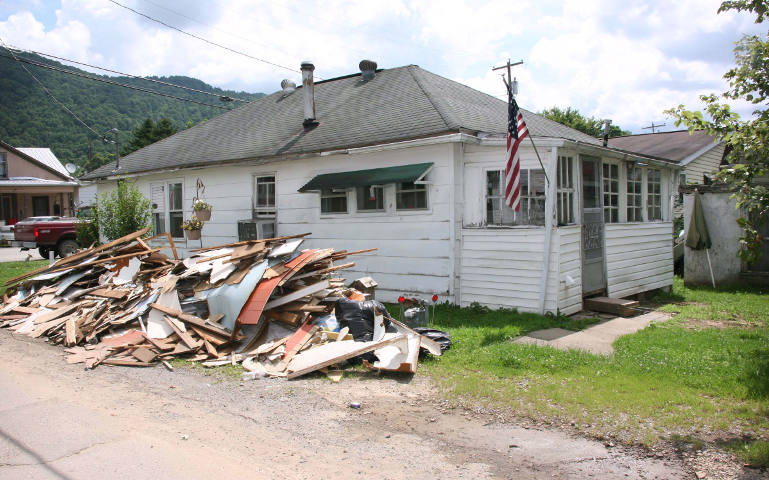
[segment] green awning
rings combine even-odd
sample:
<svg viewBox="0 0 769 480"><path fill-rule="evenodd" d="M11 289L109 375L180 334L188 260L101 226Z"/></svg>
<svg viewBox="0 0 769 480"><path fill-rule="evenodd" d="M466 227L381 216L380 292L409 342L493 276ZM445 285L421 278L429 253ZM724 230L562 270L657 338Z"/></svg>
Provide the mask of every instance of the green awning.
<svg viewBox="0 0 769 480"><path fill-rule="evenodd" d="M361 186L376 185L382 185L392 183L400 183L413 182L423 176L433 166L433 162L363 170L322 174L315 177L298 190L300 192L317 191L331 189L343 189Z"/></svg>

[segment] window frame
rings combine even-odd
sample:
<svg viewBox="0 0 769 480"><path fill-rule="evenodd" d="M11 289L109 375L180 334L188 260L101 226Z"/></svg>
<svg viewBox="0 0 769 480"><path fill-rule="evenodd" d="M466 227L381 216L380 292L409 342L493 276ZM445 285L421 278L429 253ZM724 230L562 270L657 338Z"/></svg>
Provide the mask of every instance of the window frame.
<svg viewBox="0 0 769 480"><path fill-rule="evenodd" d="M627 175L625 181L625 195L627 200L625 209L626 213L626 223L639 223L645 221L645 173L642 167L628 163L626 166ZM640 191L637 193L630 193L630 185L631 183L640 185ZM637 180L632 178L634 171L638 171L639 177ZM631 198L638 198L638 202L631 203ZM631 208L635 214L631 216Z"/></svg>
<svg viewBox="0 0 769 480"><path fill-rule="evenodd" d="M277 216L277 175L273 172L268 173L256 173L252 174L252 219L275 219ZM272 182L266 181L262 183L268 185L272 184L272 190L273 200L272 205L258 205L259 197L258 190L260 183L260 179L268 179L272 177Z"/></svg>
<svg viewBox="0 0 769 480"><path fill-rule="evenodd" d="M645 204L646 216L646 222L660 222L664 220L663 203L663 180L662 169L658 168L646 168L646 200ZM657 176L656 181L651 182L651 172L656 172ZM655 184L658 188L658 192L652 192L651 189ZM653 215L654 209L658 209L658 215Z"/></svg>
<svg viewBox="0 0 769 480"><path fill-rule="evenodd" d="M563 226L576 224L576 214L575 195L577 182L574 167L576 163L573 155L559 155L557 165L556 198L556 216L558 225ZM564 222L563 205L569 206L566 212L566 217ZM564 185L564 180L568 180L567 185ZM567 186L570 181L571 186Z"/></svg>
<svg viewBox="0 0 769 480"><path fill-rule="evenodd" d="M386 200L385 186L383 185L371 184L373 185L359 186L354 188L355 206L356 212L367 213L377 213L386 212L387 203ZM375 196L376 198L375 202L378 203L381 201L381 208L362 208L360 200L359 193L372 189L376 189L380 194Z"/></svg>
<svg viewBox="0 0 769 480"><path fill-rule="evenodd" d="M430 211L430 206L429 183L419 183L418 180L413 182L405 182L395 183L395 210L399 212L426 211ZM412 194L412 193L416 194L420 193L424 193L425 201L425 207L399 207L400 199L401 194ZM404 189L402 185L412 184L415 188Z"/></svg>
<svg viewBox="0 0 769 480"><path fill-rule="evenodd" d="M166 230L174 240L178 239L182 240L185 238L184 231L181 227L181 236L174 236L171 227L171 218L172 214L180 214L182 224L184 221L184 180L167 180L165 183L167 189L166 194L166 198L167 202L165 206L166 208L165 214L166 222ZM172 185L181 185L181 195L179 208L172 208Z"/></svg>
<svg viewBox="0 0 769 480"><path fill-rule="evenodd" d="M601 190L602 200L603 218L605 224L622 222L620 212L621 208L620 204L621 194L621 183L620 164L604 161L601 168ZM607 178L605 174L608 166L610 175L613 167L617 176ZM614 206L609 202L607 205L607 197L610 201L612 197L616 197L616 202ZM613 190L610 188L612 183L617 187ZM615 219L612 221L612 211L615 215ZM607 221L607 212L610 218Z"/></svg>
<svg viewBox="0 0 769 480"><path fill-rule="evenodd" d="M350 213L350 208L349 189L343 189L335 191L332 189L325 189L320 191L319 195L320 205L319 204L321 216L340 215L346 215ZM345 198L345 211L324 211L323 208L324 204L323 200L332 198Z"/></svg>
<svg viewBox="0 0 769 480"><path fill-rule="evenodd" d="M7 157L8 159L7 152L2 151L4 152L0 152L0 178L5 179L9 178L8 177L8 164Z"/></svg>
<svg viewBox="0 0 769 480"><path fill-rule="evenodd" d="M532 195L530 192L531 178L531 172L543 172L542 179L544 183L544 170L540 169L520 169L521 178L526 173L526 182L521 181L521 186L526 187L524 192L522 187L521 195L522 211L524 200L526 203L526 213L530 212L534 201L541 200L543 214L542 223L520 223L519 215L522 217L522 213L512 212L514 223L510 224L500 223L489 223L488 212L489 200L500 199L500 204L502 209L511 209L504 204L504 169L494 168L484 169L484 203L485 207L484 222L484 227L499 228L543 228L545 224L546 208L545 204L546 192L546 182L540 195ZM489 195L488 180L489 182L489 173L498 172L500 194L496 195Z"/></svg>

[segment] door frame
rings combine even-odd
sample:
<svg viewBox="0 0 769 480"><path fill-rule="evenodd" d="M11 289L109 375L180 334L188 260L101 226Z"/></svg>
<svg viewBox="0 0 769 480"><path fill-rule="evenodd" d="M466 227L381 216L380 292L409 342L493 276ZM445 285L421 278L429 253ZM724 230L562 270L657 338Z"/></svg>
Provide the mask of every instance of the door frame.
<svg viewBox="0 0 769 480"><path fill-rule="evenodd" d="M580 245L582 281L582 296L585 297L603 293L606 294L608 286L607 277L606 252L606 244L605 240L606 228L604 216L602 167L603 163L601 157L579 154L579 182L580 200L579 204L580 220ZM585 221L586 217L586 210L590 210L590 214L597 213L601 221L600 245L601 251L601 278L602 287L597 289L585 290L586 281L585 268L585 249L584 238L586 225ZM595 162L596 170L596 180L598 192L598 206L590 209L585 209L585 200L583 166L585 160L591 161ZM597 263L597 259L592 259L592 263Z"/></svg>

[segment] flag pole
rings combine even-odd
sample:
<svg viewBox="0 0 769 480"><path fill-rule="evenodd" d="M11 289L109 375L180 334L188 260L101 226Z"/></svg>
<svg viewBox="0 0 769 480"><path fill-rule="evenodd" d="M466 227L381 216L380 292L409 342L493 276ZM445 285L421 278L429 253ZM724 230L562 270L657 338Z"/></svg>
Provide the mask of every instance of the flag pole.
<svg viewBox="0 0 769 480"><path fill-rule="evenodd" d="M492 70L497 70L503 68L507 68L507 80L503 74L502 77L503 81L508 91L509 96L514 99L513 89L513 81L511 75L511 67L517 65L524 63L522 61L512 64L511 64L509 60L505 66L493 68ZM537 148L533 140L533 134L528 135L529 138L543 172L546 180L549 185L550 182L549 177L540 156Z"/></svg>

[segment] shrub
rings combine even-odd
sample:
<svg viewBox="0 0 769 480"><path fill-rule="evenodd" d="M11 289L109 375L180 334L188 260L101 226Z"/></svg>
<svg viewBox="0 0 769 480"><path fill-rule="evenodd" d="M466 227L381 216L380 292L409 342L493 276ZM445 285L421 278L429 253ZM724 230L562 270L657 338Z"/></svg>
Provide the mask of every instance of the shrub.
<svg viewBox="0 0 769 480"><path fill-rule="evenodd" d="M91 246L100 244L99 233L98 214L99 210L98 199L87 212L78 212L77 217L79 221L75 225L77 241L80 247L87 248Z"/></svg>
<svg viewBox="0 0 769 480"><path fill-rule="evenodd" d="M151 207L150 200L144 197L132 181L124 179L118 181L117 188L102 194L96 203L95 214L98 219L98 225L103 235L110 241L132 233L143 228L151 226Z"/></svg>

